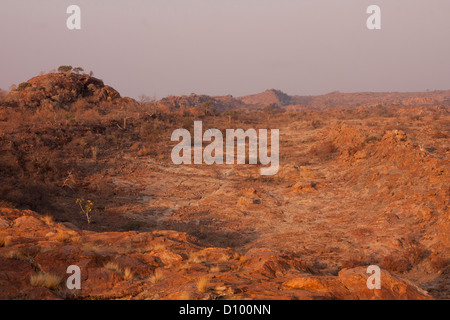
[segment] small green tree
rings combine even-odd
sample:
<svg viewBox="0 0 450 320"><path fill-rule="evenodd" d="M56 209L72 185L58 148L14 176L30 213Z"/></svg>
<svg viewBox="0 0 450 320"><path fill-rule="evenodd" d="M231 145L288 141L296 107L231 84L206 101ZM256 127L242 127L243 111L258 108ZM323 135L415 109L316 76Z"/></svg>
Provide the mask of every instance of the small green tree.
<svg viewBox="0 0 450 320"><path fill-rule="evenodd" d="M28 87L29 87L33 86L31 84L27 82L22 82L24 83L20 83L17 88L20 91Z"/></svg>
<svg viewBox="0 0 450 320"><path fill-rule="evenodd" d="M86 216L86 217L88 224L90 224L92 220L93 202L89 200L88 199L84 205L84 199L79 199L79 197L76 201L76 204L78 204L81 210L80 213Z"/></svg>
<svg viewBox="0 0 450 320"><path fill-rule="evenodd" d="M59 67L58 68L58 72L61 73L67 73L72 71L73 67L68 65L63 65Z"/></svg>
<svg viewBox="0 0 450 320"><path fill-rule="evenodd" d="M73 73L78 74L83 73L84 71L84 69L80 67L75 67L72 71Z"/></svg>
<svg viewBox="0 0 450 320"><path fill-rule="evenodd" d="M203 104L202 102L201 108L203 109L204 113L205 116L212 115L214 115L214 107L212 103L210 102L204 102Z"/></svg>

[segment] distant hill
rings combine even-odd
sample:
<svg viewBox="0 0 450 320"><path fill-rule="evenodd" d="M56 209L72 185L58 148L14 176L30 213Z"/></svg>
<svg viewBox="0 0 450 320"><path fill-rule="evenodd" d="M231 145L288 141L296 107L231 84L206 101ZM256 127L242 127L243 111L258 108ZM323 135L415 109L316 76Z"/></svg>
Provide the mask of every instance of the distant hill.
<svg viewBox="0 0 450 320"><path fill-rule="evenodd" d="M291 96L279 90L274 89L270 89L261 93L238 97L227 96L213 97L205 95L200 95L192 94L188 96L172 96L159 100L158 104L169 106L174 109L183 108L199 107L205 102L211 102L218 112L230 109L248 109L263 108L269 105L276 105L280 107L295 106L302 108L309 109L340 108L371 106L383 105L386 106L396 105L401 106L430 106L439 105L450 106L450 90L442 91L412 92L376 92L342 93L337 91L322 95L312 96L301 96L295 95Z"/></svg>
<svg viewBox="0 0 450 320"><path fill-rule="evenodd" d="M181 109L194 108L201 107L203 103L210 102L216 111L222 112L231 109L240 108L245 106L245 104L229 95L225 96L221 96L213 97L207 95L203 95L191 94L192 95L174 96L170 96L157 101L157 104L161 106L167 106L173 109Z"/></svg>
<svg viewBox="0 0 450 320"><path fill-rule="evenodd" d="M274 89L270 89L258 94L249 95L237 98L240 101L248 105L266 105L275 104L280 106L292 104L293 97L290 96L279 90Z"/></svg>
<svg viewBox="0 0 450 320"><path fill-rule="evenodd" d="M360 93L342 93L337 91L322 95L312 96L291 96L279 90L271 89L258 94L249 95L236 98L238 100L249 106L266 106L272 104L280 106L298 105L301 106L315 108L344 107L354 107L375 105L379 104L386 105L421 106L430 106L439 104L446 105L450 105L450 90L444 91L413 92L403 93L399 92L381 93L364 92Z"/></svg>
<svg viewBox="0 0 450 320"><path fill-rule="evenodd" d="M260 93L238 97L234 97L230 95L220 96L212 96L195 94L179 96L170 96L155 102L161 106L166 106L174 110L178 109L199 108L206 102L210 103L216 111L221 112L232 109L261 109L269 105L276 105L280 107L287 107L291 110L305 109L352 108L381 105L388 106L430 106L439 105L450 106L450 90L419 92L374 92L342 93L337 91L322 95L310 96L289 95L280 90L270 89ZM101 80L86 74L78 74L71 72L62 73L50 73L32 78L25 82L19 84L17 88L12 90L2 99L4 103L11 105L22 105L34 108L44 105L49 105L60 107L73 103L81 99L87 100L91 105L104 101L108 101L116 103L128 102L137 103L132 99L123 97L113 88L104 84ZM0 92L0 97L4 96L6 92Z"/></svg>

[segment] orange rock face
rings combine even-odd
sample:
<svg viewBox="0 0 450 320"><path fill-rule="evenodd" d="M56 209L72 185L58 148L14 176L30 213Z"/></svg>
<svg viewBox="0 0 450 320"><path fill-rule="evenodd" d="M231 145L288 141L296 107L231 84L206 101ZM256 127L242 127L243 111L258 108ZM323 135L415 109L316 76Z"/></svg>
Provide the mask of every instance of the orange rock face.
<svg viewBox="0 0 450 320"><path fill-rule="evenodd" d="M409 282L383 271L381 276L383 281L382 290L369 290L366 285L367 275L364 268L342 269L337 276L311 274L312 270L297 257L268 249L253 249L242 255L231 249L204 247L196 243L195 239L180 233L151 232L99 233L87 231L75 231L60 223L45 223L35 212L4 209L0 209L2 220L11 226L1 228L1 235L6 241L0 249L0 299L62 299L69 298L94 299L109 299L113 298L132 299L150 298L159 299L174 299L182 297L196 298L255 299L296 299L432 299L427 293ZM78 265L81 269L82 289L71 291L65 286L66 270L69 265ZM55 289L33 283L31 278L39 272L62 278ZM199 291L195 283L202 278L209 279L207 290ZM66 237L54 237L53 234L66 234Z"/></svg>

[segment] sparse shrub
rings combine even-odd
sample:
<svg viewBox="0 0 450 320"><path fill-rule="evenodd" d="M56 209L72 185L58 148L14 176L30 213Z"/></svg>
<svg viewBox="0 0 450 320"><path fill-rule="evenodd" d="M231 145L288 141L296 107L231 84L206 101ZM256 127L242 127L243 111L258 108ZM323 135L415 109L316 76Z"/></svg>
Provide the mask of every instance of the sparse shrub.
<svg viewBox="0 0 450 320"><path fill-rule="evenodd" d="M135 278L135 275L129 267L126 267L123 272L123 276L124 280L131 280Z"/></svg>
<svg viewBox="0 0 450 320"><path fill-rule="evenodd" d="M84 200L85 199L77 199L76 202L76 204L78 204L81 210L80 213L86 216L86 217L88 224L90 224L92 220L93 202L89 200L88 199L84 205L83 206Z"/></svg>
<svg viewBox="0 0 450 320"><path fill-rule="evenodd" d="M271 115L278 113L282 112L281 111L280 107L276 104L272 103L274 104L270 104L265 107L264 106L263 112L264 112Z"/></svg>
<svg viewBox="0 0 450 320"><path fill-rule="evenodd" d="M209 271L212 273L217 273L221 271L221 270L220 266L212 266Z"/></svg>
<svg viewBox="0 0 450 320"><path fill-rule="evenodd" d="M315 129L319 129L318 128L322 127L323 124L322 123L320 120L314 120L311 122L311 126Z"/></svg>
<svg viewBox="0 0 450 320"><path fill-rule="evenodd" d="M54 223L53 217L49 215L45 215L45 216L41 218L42 221L49 226L52 226Z"/></svg>
<svg viewBox="0 0 450 320"><path fill-rule="evenodd" d="M21 91L27 88L33 86L29 83L27 82L23 82L19 84L17 88L20 92Z"/></svg>
<svg viewBox="0 0 450 320"><path fill-rule="evenodd" d="M450 263L450 259L438 256L436 256L432 258L430 262L431 266L436 272L443 271L449 267ZM0 243L1 245L1 241Z"/></svg>
<svg viewBox="0 0 450 320"><path fill-rule="evenodd" d="M118 263L110 261L104 264L104 268L108 269L109 270L117 273L122 274L122 270L119 265Z"/></svg>
<svg viewBox="0 0 450 320"><path fill-rule="evenodd" d="M153 274L150 279L150 281L154 284L158 282L163 279L163 273L161 269L160 268L156 268L158 269L155 269Z"/></svg>
<svg viewBox="0 0 450 320"><path fill-rule="evenodd" d="M58 232L56 238L57 241L65 243L68 242L68 241L71 237L71 235L67 232Z"/></svg>
<svg viewBox="0 0 450 320"><path fill-rule="evenodd" d="M191 263L199 263L203 262L203 260L200 256L200 255L193 251L191 252L189 252L188 261Z"/></svg>
<svg viewBox="0 0 450 320"><path fill-rule="evenodd" d="M145 250L150 251L158 251L165 250L166 248L166 246L164 244L160 243L158 244L157 244L150 246Z"/></svg>
<svg viewBox="0 0 450 320"><path fill-rule="evenodd" d="M387 117L385 118L393 117L394 115L389 109L380 104L379 104L375 107L375 111L376 115L380 116L381 117Z"/></svg>
<svg viewBox="0 0 450 320"><path fill-rule="evenodd" d="M150 142L155 142L160 139L159 138L161 133L161 130L156 123L145 123L140 129L140 134L141 138L146 140Z"/></svg>
<svg viewBox="0 0 450 320"><path fill-rule="evenodd" d="M189 292L185 292L181 293L178 297L177 300L191 300L191 297Z"/></svg>
<svg viewBox="0 0 450 320"><path fill-rule="evenodd" d="M8 244L8 240L7 236L6 236L2 234L0 234L0 247L6 247Z"/></svg>
<svg viewBox="0 0 450 320"><path fill-rule="evenodd" d="M122 230L123 229L126 231L138 230L146 225L146 223L141 221L131 221L122 226Z"/></svg>
<svg viewBox="0 0 450 320"><path fill-rule="evenodd" d="M364 142L364 144L368 144L374 142L380 141L380 138L379 138L375 136L370 136L366 138Z"/></svg>
<svg viewBox="0 0 450 320"><path fill-rule="evenodd" d="M446 134L438 129L435 129L432 134L431 137L434 139L442 139L447 137Z"/></svg>
<svg viewBox="0 0 450 320"><path fill-rule="evenodd" d="M403 252L403 257L409 261L412 266L416 265L417 264L423 259L426 252L426 251L423 246L417 243L414 243L409 245L407 249Z"/></svg>
<svg viewBox="0 0 450 320"><path fill-rule="evenodd" d="M337 149L334 143L330 142L324 142L317 144L310 149L310 154L311 154L318 157L323 160L326 159L330 158L332 154L336 153Z"/></svg>
<svg viewBox="0 0 450 320"><path fill-rule="evenodd" d="M210 102L205 102L203 103L202 103L201 107L203 111L205 116L207 116L214 115L216 112L214 107L212 103Z"/></svg>
<svg viewBox="0 0 450 320"><path fill-rule="evenodd" d="M15 209L16 207L17 206L13 203L8 201L2 200L0 200L0 208L4 208Z"/></svg>
<svg viewBox="0 0 450 320"><path fill-rule="evenodd" d="M206 277L202 277L198 279L196 285L197 283L197 287L200 292L206 292L209 286L209 279Z"/></svg>
<svg viewBox="0 0 450 320"><path fill-rule="evenodd" d="M422 261L426 253L426 251L422 245L412 240L410 240L405 243L406 249L399 254L391 254L383 258L380 265L384 269L396 272L403 273L410 271L413 267Z"/></svg>
<svg viewBox="0 0 450 320"><path fill-rule="evenodd" d="M80 73L84 72L84 69L80 67L75 67L72 71L76 74L80 74Z"/></svg>
<svg viewBox="0 0 450 320"><path fill-rule="evenodd" d="M40 272L30 277L30 284L35 287L43 287L47 288L51 290L56 290L59 286L61 282L62 278L60 276L42 272Z"/></svg>
<svg viewBox="0 0 450 320"><path fill-rule="evenodd" d="M184 118L183 122L182 127L183 128L187 130L191 130L193 128L194 124L194 120L190 118Z"/></svg>
<svg viewBox="0 0 450 320"><path fill-rule="evenodd" d="M230 119L229 120L233 119L234 120L238 119L238 118L240 114L238 110L228 110L226 111L221 115L226 116Z"/></svg>
<svg viewBox="0 0 450 320"><path fill-rule="evenodd" d="M67 73L72 71L73 67L69 65L63 65L61 66L57 68L59 69L57 69L59 73Z"/></svg>
<svg viewBox="0 0 450 320"><path fill-rule="evenodd" d="M406 258L400 257L396 255L388 255L383 258L380 264L380 267L387 270L402 273L409 271L412 267L410 263Z"/></svg>

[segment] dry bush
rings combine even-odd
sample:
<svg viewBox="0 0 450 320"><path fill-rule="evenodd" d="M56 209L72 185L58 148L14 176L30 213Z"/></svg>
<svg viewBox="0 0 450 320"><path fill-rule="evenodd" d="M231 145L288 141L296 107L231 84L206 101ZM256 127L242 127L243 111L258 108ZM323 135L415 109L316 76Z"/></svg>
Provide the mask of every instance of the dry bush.
<svg viewBox="0 0 450 320"><path fill-rule="evenodd" d="M221 270L220 266L216 266L218 265L214 266L211 266L209 271L212 273L217 273L221 271Z"/></svg>
<svg viewBox="0 0 450 320"><path fill-rule="evenodd" d="M8 237L2 234L0 234L0 247L4 247L8 246Z"/></svg>
<svg viewBox="0 0 450 320"><path fill-rule="evenodd" d="M129 267L126 267L123 272L123 278L126 280L131 280L135 278L135 275Z"/></svg>
<svg viewBox="0 0 450 320"><path fill-rule="evenodd" d="M189 292L184 292L180 294L177 298L177 300L191 300L191 297Z"/></svg>
<svg viewBox="0 0 450 320"><path fill-rule="evenodd" d="M106 263L105 263L103 267L109 270L117 273L122 274L122 270L118 263L110 261Z"/></svg>
<svg viewBox="0 0 450 320"><path fill-rule="evenodd" d="M319 120L314 120L311 122L311 126L315 129L321 128L323 125L321 121Z"/></svg>
<svg viewBox="0 0 450 320"><path fill-rule="evenodd" d="M141 228L146 226L146 223L142 221L130 221L122 226L121 229L125 230L126 231L132 231L141 229Z"/></svg>
<svg viewBox="0 0 450 320"><path fill-rule="evenodd" d="M202 259L201 255L200 255L193 251L190 251L188 257L188 262L193 263L200 263L204 261L204 259Z"/></svg>
<svg viewBox="0 0 450 320"><path fill-rule="evenodd" d="M140 128L140 135L143 140L150 142L156 142L159 140L162 133L164 129L164 124L159 121L155 121L151 123L144 123Z"/></svg>
<svg viewBox="0 0 450 320"><path fill-rule="evenodd" d="M410 270L411 270L412 267L408 260L402 257L400 257L396 255L388 255L383 258L379 266L383 268L383 269L395 272L404 273Z"/></svg>
<svg viewBox="0 0 450 320"><path fill-rule="evenodd" d="M442 139L447 138L447 135L445 133L438 129L435 129L432 133L431 137L434 139Z"/></svg>
<svg viewBox="0 0 450 320"><path fill-rule="evenodd" d="M163 272L160 268L156 268L158 269L155 269L153 274L150 279L150 281L154 284L158 282L163 279Z"/></svg>
<svg viewBox="0 0 450 320"><path fill-rule="evenodd" d="M15 209L16 207L17 206L13 203L8 201L2 200L0 200L0 208L2 208Z"/></svg>
<svg viewBox="0 0 450 320"><path fill-rule="evenodd" d="M58 232L56 238L57 241L59 242L66 243L70 240L71 236L68 232L64 232L65 231L61 232Z"/></svg>
<svg viewBox="0 0 450 320"><path fill-rule="evenodd" d="M206 277L202 277L198 279L196 283L197 285L197 287L200 292L206 292L209 287L209 279Z"/></svg>
<svg viewBox="0 0 450 320"><path fill-rule="evenodd" d="M166 246L164 244L160 243L161 244L157 244L149 246L146 249L146 251L161 251L166 249Z"/></svg>
<svg viewBox="0 0 450 320"><path fill-rule="evenodd" d="M54 225L54 221L52 216L48 214L41 218L41 219L46 225L50 226Z"/></svg>
<svg viewBox="0 0 450 320"><path fill-rule="evenodd" d="M444 272L450 268L448 268L450 265L450 259L442 257L436 256L437 257L433 257L430 262L432 268L437 272L442 271L440 272Z"/></svg>
<svg viewBox="0 0 450 320"><path fill-rule="evenodd" d="M323 160L330 159L333 154L337 152L337 148L333 142L322 142L313 146L309 151L310 154L315 156Z"/></svg>
<svg viewBox="0 0 450 320"><path fill-rule="evenodd" d="M408 247L403 253L403 257L409 261L412 266L416 265L421 261L422 261L426 253L425 249L422 245L418 244L412 244L408 246Z"/></svg>
<svg viewBox="0 0 450 320"><path fill-rule="evenodd" d="M426 251L422 245L416 242L412 241L407 241L405 246L407 247L399 254L394 254L394 253L384 257L379 265L384 269L396 272L403 273L410 271L411 269L422 261L426 254Z"/></svg>
<svg viewBox="0 0 450 320"><path fill-rule="evenodd" d="M42 272L40 272L30 277L30 284L35 287L43 287L47 288L51 290L54 290L58 288L60 284L62 279L60 276Z"/></svg>

